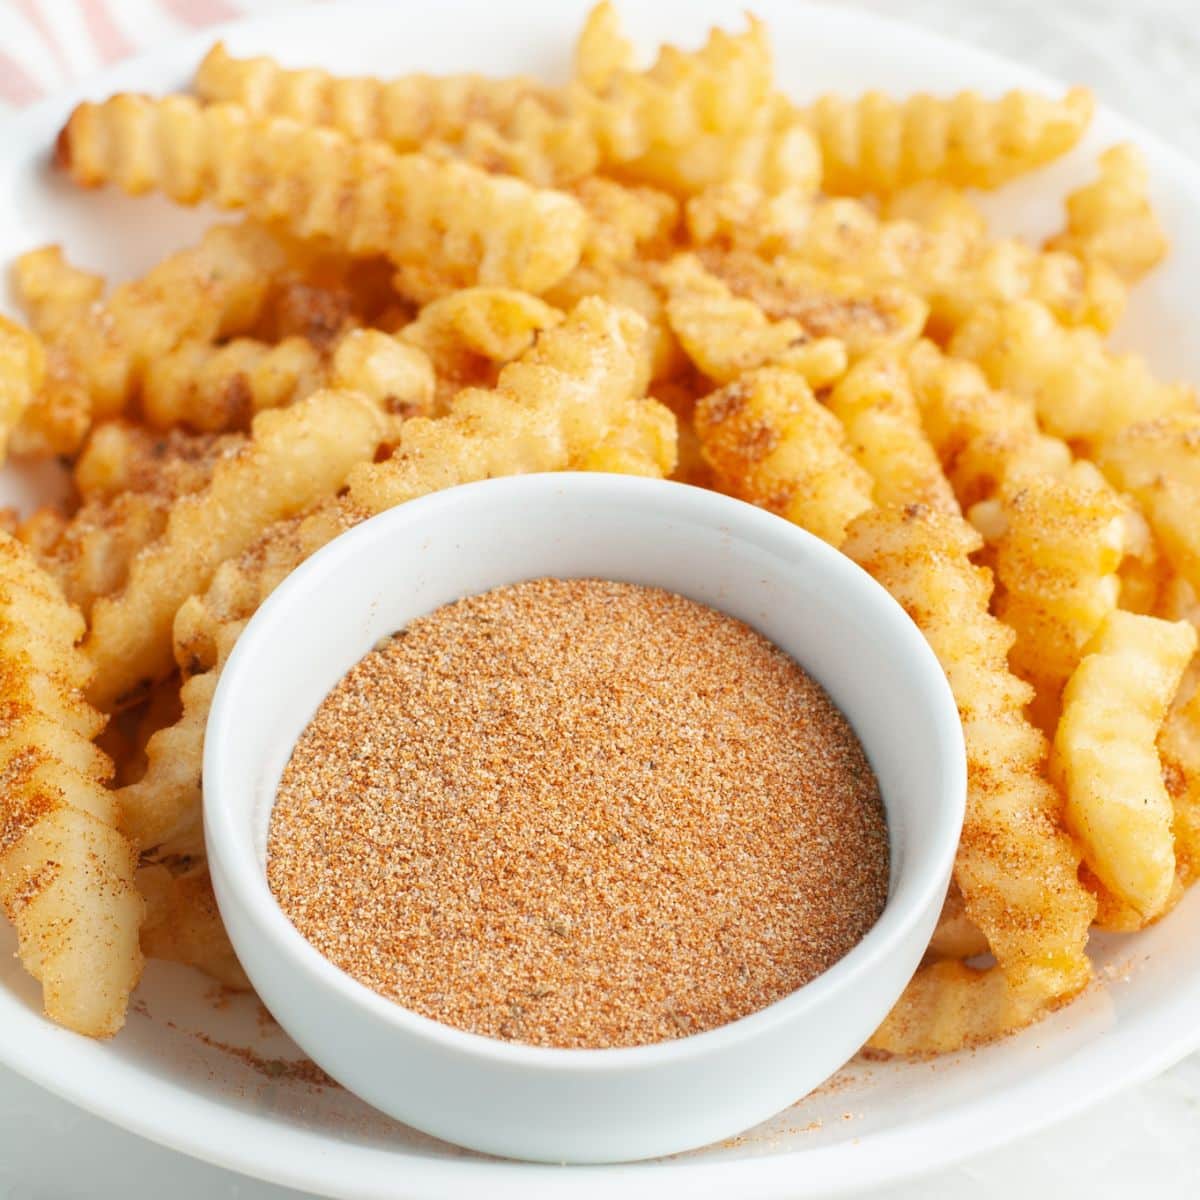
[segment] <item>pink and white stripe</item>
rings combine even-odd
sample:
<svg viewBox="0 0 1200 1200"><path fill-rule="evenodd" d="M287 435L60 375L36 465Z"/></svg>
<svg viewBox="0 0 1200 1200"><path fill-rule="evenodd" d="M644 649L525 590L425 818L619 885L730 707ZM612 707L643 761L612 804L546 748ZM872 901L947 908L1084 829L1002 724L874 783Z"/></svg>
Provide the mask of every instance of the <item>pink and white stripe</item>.
<svg viewBox="0 0 1200 1200"><path fill-rule="evenodd" d="M175 37L247 14L277 8L296 0L0 0L0 113L27 105L105 66Z"/></svg>

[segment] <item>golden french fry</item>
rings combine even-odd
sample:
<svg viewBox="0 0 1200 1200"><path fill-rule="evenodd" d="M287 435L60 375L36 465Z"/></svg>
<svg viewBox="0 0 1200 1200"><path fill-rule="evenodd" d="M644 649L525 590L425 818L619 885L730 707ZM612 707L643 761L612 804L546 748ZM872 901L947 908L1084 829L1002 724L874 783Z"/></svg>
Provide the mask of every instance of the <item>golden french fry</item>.
<svg viewBox="0 0 1200 1200"><path fill-rule="evenodd" d="M250 984L238 961L222 924L206 867L196 868L177 875L161 864L150 864L137 871L137 888L146 901L147 916L141 932L142 950L147 958L168 960L197 968L228 987L248 991Z"/></svg>
<svg viewBox="0 0 1200 1200"><path fill-rule="evenodd" d="M431 140L451 140L460 136L473 120L502 124L525 98L550 98L550 89L530 78L495 79L479 75L408 75L385 81L371 77L343 78L316 69L288 70L266 57L236 59L218 41L201 62L194 81L196 94L208 104L234 102L252 115L286 117L308 125L328 125L357 140L378 140L401 150L412 150Z"/></svg>
<svg viewBox="0 0 1200 1200"><path fill-rule="evenodd" d="M836 384L828 399L829 410L842 422L853 457L874 480L873 494L876 504L901 506L915 504L958 515L958 504L934 449L923 430L918 409L902 359L895 354L883 353L861 360Z"/></svg>
<svg viewBox="0 0 1200 1200"><path fill-rule="evenodd" d="M813 338L795 318L772 322L754 301L737 297L723 281L706 270L698 258L691 254L678 256L661 272L660 279L667 291L666 317L685 352L698 369L721 385L764 365L780 365L799 372L813 388L830 385L845 372L847 361L845 345L834 337Z"/></svg>
<svg viewBox="0 0 1200 1200"><path fill-rule="evenodd" d="M58 160L83 187L111 183L134 195L157 189L179 202L192 205L206 199L222 208L244 209L260 220L279 223L299 237L326 236L357 257L385 254L398 264L420 264L453 284L488 283L541 292L556 283L578 262L586 234L587 216L575 201L561 193L533 188L517 179L491 175L469 165L418 154L401 155L378 142L353 142L330 128L309 128L287 118L254 118L235 105L201 106L189 97L171 96L158 102L134 95L119 95L99 105L78 105L59 138Z"/></svg>
<svg viewBox="0 0 1200 1200"><path fill-rule="evenodd" d="M836 546L842 542L847 524L871 505L871 479L852 457L845 432L835 417L815 399L803 376L785 368L765 368L754 371L698 401L694 421L704 459L713 467L718 485L724 490L785 517Z"/></svg>
<svg viewBox="0 0 1200 1200"><path fill-rule="evenodd" d="M1096 460L1114 485L1132 495L1140 505L1162 551L1174 569L1194 587L1200 587L1200 528L1196 522L1197 504L1200 500L1200 411L1195 408L1194 397L1186 397L1193 403L1186 409L1149 420L1141 420L1119 431L1101 446ZM1126 398L1127 405L1137 400Z"/></svg>
<svg viewBox="0 0 1200 1200"><path fill-rule="evenodd" d="M62 271L66 293L76 295L75 272L58 258L42 260L38 289L30 297L30 311L47 319L50 359L48 384L29 410L18 432L21 451L28 454L75 453L95 419L122 413L138 393L149 366L187 340L211 341L242 331L256 319L268 297L272 273L281 267L284 256L273 236L250 226L219 226L209 230L197 246L168 257L140 279L119 286L106 301L90 301L71 311L59 310L49 321L46 292L55 286L47 277L52 270Z"/></svg>
<svg viewBox="0 0 1200 1200"><path fill-rule="evenodd" d="M46 371L45 353L41 341L35 334L14 322L0 315L0 463L7 456L9 438L36 397L44 382Z"/></svg>
<svg viewBox="0 0 1200 1200"><path fill-rule="evenodd" d="M1161 261L1169 248L1165 234L1149 202L1147 172L1140 152L1130 144L1112 146L1100 156L1098 179L1071 193L1066 200L1067 218L1066 229L1047 242L1047 249L1068 251L1081 258L1099 260L1109 265L1128 282L1134 282Z"/></svg>
<svg viewBox="0 0 1200 1200"><path fill-rule="evenodd" d="M574 76L584 87L597 92L601 91L620 73L631 71L634 66L634 47L623 34L616 9L609 0L603 0L590 9L574 49Z"/></svg>
<svg viewBox="0 0 1200 1200"><path fill-rule="evenodd" d="M901 101L875 90L851 99L833 93L822 96L805 111L821 146L827 191L840 194L887 193L918 180L933 179L961 187L993 188L1049 162L1071 149L1086 130L1094 109L1093 97L1085 88L1071 88L1061 100L1053 100L1025 91L1012 91L993 101L968 90L945 98L919 93Z"/></svg>
<svg viewBox="0 0 1200 1200"><path fill-rule="evenodd" d="M1172 803L1163 782L1156 741L1173 696L1196 647L1196 630L1188 622L1169 622L1119 611L1111 612L1084 649L1084 655L1063 692L1063 713L1055 734L1052 764L1066 791L1066 819L1082 843L1088 865L1105 886L1145 918L1154 917L1166 905L1174 883L1176 867L1172 836Z"/></svg>
<svg viewBox="0 0 1200 1200"><path fill-rule="evenodd" d="M885 348L908 345L920 338L929 310L921 298L897 285L865 282L852 275L832 272L796 259L777 259L769 263L758 256L736 251L726 252L702 251L700 258L706 268L739 296L752 300L773 320L794 319L814 338L832 337L842 341L851 360Z"/></svg>
<svg viewBox="0 0 1200 1200"><path fill-rule="evenodd" d="M110 1036L123 1025L128 997L142 970L137 936L143 907L133 885L135 850L115 829L117 813L112 794L104 787L112 763L91 743L105 723L78 691L89 682L89 665L75 645L85 629L82 617L66 602L50 577L37 567L28 551L8 535L0 535L0 693L6 718L0 736L0 903L17 929L20 961L42 984L47 1016L75 1031L98 1037Z"/></svg>
<svg viewBox="0 0 1200 1200"><path fill-rule="evenodd" d="M142 412L152 428L167 429L182 425L201 433L247 428L256 411L283 406L319 387L323 376L321 356L305 338L292 337L273 345L251 338L237 338L219 346L205 341L187 341L148 365L142 389Z"/></svg>
<svg viewBox="0 0 1200 1200"><path fill-rule="evenodd" d="M203 588L222 561L243 551L271 522L291 515L338 489L353 464L372 455L384 432L383 416L377 407L356 393L324 391L291 408L265 411L255 419L248 444L236 455L218 463L206 488L179 500L172 508L162 536L133 559L122 591L96 601L85 649L98 672L89 693L94 703L107 709L127 703L146 686L168 673L171 665L171 629L176 610L187 596Z"/></svg>
<svg viewBox="0 0 1200 1200"><path fill-rule="evenodd" d="M900 509L873 509L852 522L843 549L888 588L922 630L946 672L962 718L968 770L967 808L954 872L969 919L982 931L997 961L1003 983L927 969L917 977L874 1043L893 1052L935 1051L997 1035L1078 991L1092 974L1084 949L1096 902L1077 880L1080 852L1056 822L1062 799L1044 777L1047 741L1023 714L1031 689L1010 672L1006 658L1013 634L989 613L990 575L968 557L980 546L978 534L960 517L916 505ZM928 1022L930 1004L939 1010L945 1003L968 1019L946 1023ZM994 988L1007 998L1002 1006L983 1002ZM971 980L968 993L958 993Z"/></svg>
<svg viewBox="0 0 1200 1200"><path fill-rule="evenodd" d="M930 229L908 220L882 220L869 206L853 199L814 197L799 189L772 196L745 180L714 187L688 201L684 212L690 236L700 245L759 254L770 260L790 256L822 269L879 284L897 284L923 298L930 306L932 323L938 333L948 335L978 307L1031 298L1043 303L1062 324L1091 326L1106 332L1122 313L1127 293L1124 283L1108 264L1059 252L1041 252L1017 239L986 239L970 228Z"/></svg>
<svg viewBox="0 0 1200 1200"><path fill-rule="evenodd" d="M988 502L997 527L989 531L978 521L980 504L968 514L994 549L994 570L1003 590L994 611L1017 635L1008 658L1015 672L1032 684L1036 693L1033 712L1042 728L1053 731L1061 690L1078 666L1086 644L1116 609L1120 588L1117 572L1125 552L1127 507L1090 462L1080 460L1060 477L1029 476L1007 484Z"/></svg>
<svg viewBox="0 0 1200 1200"><path fill-rule="evenodd" d="M1179 384L1163 384L1154 378L1141 357L1112 353L1093 330L1063 328L1046 307L1030 299L1007 305L980 308L957 330L950 344L951 354L977 362L993 385L1031 399L1044 426L1049 433L1094 449L1130 424L1178 412L1196 411L1196 397L1191 390Z"/></svg>

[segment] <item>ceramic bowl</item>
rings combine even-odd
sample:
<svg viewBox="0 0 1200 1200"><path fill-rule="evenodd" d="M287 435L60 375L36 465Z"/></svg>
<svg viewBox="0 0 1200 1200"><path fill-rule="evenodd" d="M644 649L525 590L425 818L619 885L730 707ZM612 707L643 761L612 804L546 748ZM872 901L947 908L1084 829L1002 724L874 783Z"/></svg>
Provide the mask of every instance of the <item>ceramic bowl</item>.
<svg viewBox="0 0 1200 1200"><path fill-rule="evenodd" d="M894 600L861 569L821 541L779 518L721 495L672 483L601 474L554 474L498 479L452 489L401 506L345 533L287 578L247 626L222 674L209 720L204 766L206 839L214 887L234 947L261 998L292 1037L329 1074L375 1107L417 1128L458 1144L503 1156L559 1162L607 1162L656 1156L702 1145L750 1127L816 1087L857 1050L888 1011L922 957L944 897L964 811L965 769L960 723L943 673L923 637ZM605 578L670 589L746 621L790 654L823 685L854 726L880 782L891 838L891 889L883 915L863 940L824 974L766 1009L707 1032L633 1049L565 1050L518 1044L467 1033L413 1013L368 989L321 956L294 928L273 899L265 874L267 828L279 778L297 739L330 689L381 637L445 603L509 583L544 576Z"/></svg>

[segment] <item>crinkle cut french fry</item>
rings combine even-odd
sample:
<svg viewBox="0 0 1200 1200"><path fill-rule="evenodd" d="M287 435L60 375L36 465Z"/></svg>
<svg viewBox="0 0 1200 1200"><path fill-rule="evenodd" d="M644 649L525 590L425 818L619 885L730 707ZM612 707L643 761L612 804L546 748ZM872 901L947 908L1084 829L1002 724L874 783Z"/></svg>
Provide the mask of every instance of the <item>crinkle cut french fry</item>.
<svg viewBox="0 0 1200 1200"><path fill-rule="evenodd" d="M995 605L996 614L1015 631L1016 639L1008 657L1013 669L1036 688L1034 713L1043 728L1053 730L1061 690L1079 663L1085 645L1117 607L1120 587L1117 571L1126 551L1126 506L1090 462L1080 460L1059 478L1030 476L1002 487L990 503L999 522L993 537L981 528L994 550L994 570L1003 590Z"/></svg>
<svg viewBox="0 0 1200 1200"><path fill-rule="evenodd" d="M105 301L91 302L66 315L58 314L49 333L50 379L40 398L32 405L20 430L26 453L72 453L77 451L94 419L121 413L137 395L148 366L188 339L210 341L242 331L254 322L268 297L272 274L283 265L283 253L272 235L251 226L220 226L210 229L195 247L167 257L142 278L120 285ZM40 290L30 304L35 314L46 303ZM74 269L61 264L70 289ZM38 288L53 287L43 278ZM43 276L54 264L44 263Z"/></svg>
<svg viewBox="0 0 1200 1200"><path fill-rule="evenodd" d="M73 1030L98 1037L110 1036L123 1025L128 997L142 970L137 938L143 905L133 886L135 850L115 829L116 813L112 795L104 786L112 764L91 742L105 723L79 693L89 678L88 663L76 647L84 622L22 545L5 534L0 537L0 693L5 715L0 741L0 901L16 928L21 962L42 984L46 1015Z"/></svg>
<svg viewBox="0 0 1200 1200"><path fill-rule="evenodd" d="M935 450L922 429L920 416L902 358L886 352L858 361L834 387L827 401L830 410L842 423L852 455L874 481L873 496L876 503L884 505L921 504L940 511L957 514L959 509L951 486L943 472Z"/></svg>
<svg viewBox="0 0 1200 1200"><path fill-rule="evenodd" d="M232 948L220 917L207 869L198 867L176 876L164 865L152 864L141 868L136 877L138 889L146 901L147 915L141 934L142 949L147 958L168 960L197 968L228 987L248 991L250 984Z"/></svg>
<svg viewBox="0 0 1200 1200"><path fill-rule="evenodd" d="M977 362L993 385L1029 398L1035 404L1039 419L1050 434L1095 448L1131 424L1179 412L1196 412L1196 396L1190 389L1178 384L1165 384L1155 379L1141 357L1112 353L1093 330L1064 328L1047 308L1030 299L1010 304L978 309L957 331L950 344L950 353Z"/></svg>
<svg viewBox="0 0 1200 1200"><path fill-rule="evenodd" d="M17 256L12 269L13 288L34 330L46 339L54 339L68 326L100 300L105 290L105 282L102 276L71 265L65 259L60 246L50 244Z"/></svg>
<svg viewBox="0 0 1200 1200"><path fill-rule="evenodd" d="M202 342L187 342L149 367L141 402L148 425L167 430L179 426L203 432L246 429L257 412L293 404L324 386L360 391L384 408L407 415L429 412L435 386L432 366L420 351L378 330L351 328L336 341L328 354L318 351L306 338L291 336L274 345L251 338L238 338L218 346Z"/></svg>
<svg viewBox="0 0 1200 1200"><path fill-rule="evenodd" d="M413 150L430 140L452 140L460 136L472 121L484 120L502 125L524 99L551 99L550 89L528 77L498 79L472 74L441 76L414 74L386 80L370 77L339 77L317 69L287 70L268 57L240 59L231 56L223 43L216 43L202 61L194 79L196 94L208 104L232 102L254 116L288 117L307 125L327 125L355 139L383 141L400 150Z"/></svg>
<svg viewBox="0 0 1200 1200"><path fill-rule="evenodd" d="M877 284L897 284L919 295L930 304L932 325L939 335L948 335L978 307L1030 298L1044 304L1063 325L1090 325L1104 332L1113 327L1124 308L1127 287L1107 264L1059 252L1041 252L1016 238L988 239L963 226L950 229L925 228L909 220L882 220L869 206L853 199L815 198L803 191L771 195L743 180L714 187L687 202L685 216L690 236L701 245L761 254L764 258L793 257L832 272L850 275Z"/></svg>
<svg viewBox="0 0 1200 1200"><path fill-rule="evenodd" d="M1028 478L1057 478L1067 474L1073 457L1067 443L1044 434L1039 428L1035 409L1028 397L1005 394L992 388L976 364L946 356L931 342L922 339L907 355L907 367L924 428L934 446L964 511L1006 486Z"/></svg>
<svg viewBox="0 0 1200 1200"><path fill-rule="evenodd" d="M384 432L383 413L357 393L323 391L291 408L263 412L254 421L249 442L239 454L218 464L207 487L178 501L172 510L161 538L134 558L123 590L96 602L85 649L98 670L89 695L103 709L126 703L144 686L168 674L171 664L171 626L177 608L190 594L204 588L221 562L242 552L274 521L294 514L339 488L353 464L372 455Z"/></svg>
<svg viewBox="0 0 1200 1200"><path fill-rule="evenodd" d="M1140 152L1131 143L1112 146L1099 157L1099 178L1069 194L1066 202L1067 223L1064 231L1047 242L1047 249L1068 251L1083 259L1095 259L1106 263L1128 282L1133 283L1161 261L1168 249L1167 238L1148 198L1148 175Z"/></svg>
<svg viewBox="0 0 1200 1200"><path fill-rule="evenodd" d="M541 332L558 324L563 318L561 311L532 295L511 289L478 287L459 290L422 307L416 319L401 330L400 338L426 353L442 386L456 390L473 385L489 386L495 382L496 369L527 351Z"/></svg>
<svg viewBox="0 0 1200 1200"><path fill-rule="evenodd" d="M636 403L627 419L618 424L598 443L570 464L571 469L633 475L661 479L669 476L675 471L678 461L676 418L669 408L654 399L646 398Z"/></svg>
<svg viewBox="0 0 1200 1200"><path fill-rule="evenodd" d="M626 186L604 177L590 176L574 186L571 191L590 216L589 235L583 251L583 262L603 265L631 263L638 259L664 257L671 249L681 220L681 207L675 197L658 189L644 186Z"/></svg>
<svg viewBox="0 0 1200 1200"><path fill-rule="evenodd" d="M1039 1006L1029 995L1021 993L999 967L977 968L951 958L922 965L878 1030L867 1043L867 1052L885 1056L931 1056L985 1043L1025 1027L1040 1014Z"/></svg>
<svg viewBox="0 0 1200 1200"><path fill-rule="evenodd" d="M832 272L795 259L776 259L770 263L755 255L734 251L725 253L703 250L699 256L705 267L739 296L753 300L772 320L794 319L814 338L833 337L842 341L851 360L887 347L910 345L921 336L929 309L917 295L897 285L865 282L854 275Z"/></svg>
<svg viewBox="0 0 1200 1200"><path fill-rule="evenodd" d="M772 322L755 302L736 296L723 281L706 270L694 254L676 256L661 272L660 279L666 290L666 317L685 352L698 369L719 384L730 383L744 373L766 365L786 366L804 376L812 387L824 387L834 382L846 370L847 356L844 344L834 337L814 338L793 318Z"/></svg>
<svg viewBox="0 0 1200 1200"><path fill-rule="evenodd" d="M219 460L236 454L245 439L235 435L190 437L176 431L164 438L151 440L152 446L110 446L114 453L128 455L123 463L112 465L121 475L118 487L88 495L69 519L64 519L53 537L43 536L36 547L39 563L57 579L67 599L88 616L96 598L112 594L124 586L129 566L138 553L162 534L173 504L207 485ZM99 427L98 434L113 430L115 437L94 437L88 447L118 442L128 427L123 422ZM102 466L95 455L87 459L86 479ZM21 538L28 541L26 527L22 527Z"/></svg>
<svg viewBox="0 0 1200 1200"><path fill-rule="evenodd" d="M119 95L98 105L85 103L76 108L59 138L58 160L82 186L111 183L134 195L157 189L182 204L210 201L223 208L244 209L261 221L277 222L299 237L328 237L354 256L386 255L398 264L419 263L454 284L488 283L541 292L556 283L578 262L587 232L587 217L579 203L562 193L537 189L517 179L492 175L466 164L415 154L398 154L379 142L353 142L332 129L308 127L286 118L254 118L235 105L203 107L189 97L173 96L157 101L134 95Z"/></svg>
<svg viewBox="0 0 1200 1200"><path fill-rule="evenodd" d="M720 488L787 518L835 546L841 543L848 523L871 505L871 479L852 457L845 432L835 417L816 400L802 375L784 368L764 368L747 374L697 401L694 421L703 456L713 469Z"/></svg>
<svg viewBox="0 0 1200 1200"><path fill-rule="evenodd" d="M1091 639L1063 694L1063 712L1055 733L1052 765L1066 792L1066 819L1082 844L1089 867L1108 889L1148 920L1162 911L1169 898L1177 874L1172 835L1172 804L1164 782L1155 740L1197 643L1195 628L1187 621L1169 622L1116 610L1110 613Z"/></svg>
<svg viewBox="0 0 1200 1200"><path fill-rule="evenodd" d="M1173 835L1178 872L1182 882L1190 887L1200 876L1200 672L1194 666L1185 675L1160 732L1158 744L1163 767L1163 777L1173 804Z"/></svg>
<svg viewBox="0 0 1200 1200"><path fill-rule="evenodd" d="M1200 505L1200 412L1195 407L1193 396L1188 409L1130 425L1102 444L1096 461L1115 486L1131 494L1139 504L1165 556L1177 572L1195 588L1200 588L1200 524L1196 521Z"/></svg>
<svg viewBox="0 0 1200 1200"><path fill-rule="evenodd" d="M603 0L590 9L575 45L573 75L576 80L591 91L602 91L618 73L632 70L634 66L634 48L623 32L615 6L608 0Z"/></svg>
<svg viewBox="0 0 1200 1200"><path fill-rule="evenodd" d="M993 101L968 90L946 98L920 93L901 101L875 90L851 99L837 94L823 95L805 111L821 146L827 191L844 194L887 193L918 180L934 179L962 187L993 188L1049 162L1073 148L1088 126L1095 104L1086 88L1071 88L1060 101L1025 91L1012 91Z"/></svg>
<svg viewBox="0 0 1200 1200"><path fill-rule="evenodd" d="M149 426L163 430L183 425L200 433L247 428L254 414L263 409L281 407L321 386L324 372L321 355L305 338L290 337L274 345L251 338L237 338L220 345L198 340L187 341L148 365L142 389L142 411Z"/></svg>
<svg viewBox="0 0 1200 1200"><path fill-rule="evenodd" d="M1080 852L1056 822L1062 799L1044 776L1047 742L1022 713L1030 690L1008 670L1007 655L1013 634L989 614L990 577L968 557L979 545L978 536L962 518L918 506L872 510L852 522L843 550L890 590L921 629L947 674L962 717L968 764L968 804L954 872L968 915L987 939L1015 1002L1028 1014L1075 994L1091 976L1084 948L1095 902L1077 880ZM996 1027L986 1031L971 1023L958 1027L953 1036L971 1041L1006 1031L999 1014L994 1014ZM924 1008L919 981L899 1006ZM928 1051L948 1048L940 1034L930 1030Z"/></svg>
<svg viewBox="0 0 1200 1200"><path fill-rule="evenodd" d="M318 505L307 517L273 524L240 558L232 555L215 572L204 597L190 597L175 613L174 654L186 680L182 689L183 715L177 724L154 735L147 746L148 768L143 779L119 793L124 822L143 847L154 846L195 826L200 800L200 767L205 721L219 672L242 626L276 585L312 553L357 522L404 501L456 483L505 474L566 469L643 412L638 383L638 361L645 323L634 313L591 299L584 301L520 359L504 368L495 391L464 390L444 418L411 420L401 427L399 447L388 461L362 464L352 472L349 496Z"/></svg>
<svg viewBox="0 0 1200 1200"><path fill-rule="evenodd" d="M6 458L9 438L42 387L46 372L45 353L40 340L35 334L0 315L0 463Z"/></svg>

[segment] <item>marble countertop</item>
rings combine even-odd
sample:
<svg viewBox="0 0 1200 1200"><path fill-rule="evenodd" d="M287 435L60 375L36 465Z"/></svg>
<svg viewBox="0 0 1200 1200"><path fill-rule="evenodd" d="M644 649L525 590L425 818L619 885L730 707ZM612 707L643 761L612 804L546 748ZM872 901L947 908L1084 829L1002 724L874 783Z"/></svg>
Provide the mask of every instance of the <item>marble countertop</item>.
<svg viewBox="0 0 1200 1200"><path fill-rule="evenodd" d="M1104 102L1149 126L1200 160L1200 0L841 0L878 12L905 18L1037 66L1064 79L1089 84ZM1144 1195L1162 1200L1200 1196L1200 1054L1153 1081L1044 1132L913 1183L886 1189L888 1200L957 1200L969 1191L975 1200L1023 1195L1064 1199ZM120 1196L130 1200L284 1200L301 1194L255 1182L175 1154L96 1120L0 1068L0 1200L78 1200ZM46 15L75 6L73 2L0 0L0 41L6 24L37 7ZM256 10L276 6L280 0L222 0L221 9Z"/></svg>

